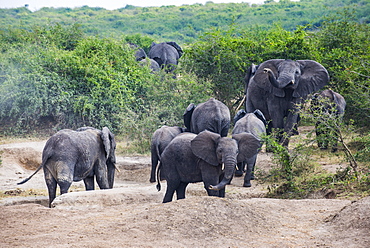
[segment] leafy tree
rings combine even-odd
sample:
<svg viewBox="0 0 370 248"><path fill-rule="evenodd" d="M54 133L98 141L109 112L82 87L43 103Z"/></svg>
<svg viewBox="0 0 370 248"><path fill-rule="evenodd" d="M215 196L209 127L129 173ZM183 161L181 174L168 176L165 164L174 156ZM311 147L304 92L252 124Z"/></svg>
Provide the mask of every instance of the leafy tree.
<svg viewBox="0 0 370 248"><path fill-rule="evenodd" d="M328 70L331 77L330 87L344 96L347 102L347 105L345 118L348 120L352 118L358 126L366 126L369 121L370 114L369 110L370 98L370 75L368 67L369 63L370 45L369 34L370 36L370 26L366 24L362 24L355 21L355 16L348 8L342 12L339 12L329 17L320 30L315 34L314 41L319 49L320 57L323 64Z"/></svg>

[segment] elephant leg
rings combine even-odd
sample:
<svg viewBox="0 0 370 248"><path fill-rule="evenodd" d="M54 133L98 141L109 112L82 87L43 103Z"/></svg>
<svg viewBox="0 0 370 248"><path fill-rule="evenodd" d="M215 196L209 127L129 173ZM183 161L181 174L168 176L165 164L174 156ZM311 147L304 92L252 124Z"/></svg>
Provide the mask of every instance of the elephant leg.
<svg viewBox="0 0 370 248"><path fill-rule="evenodd" d="M244 164L245 166L244 162L239 162L241 163L237 163L237 169L236 169L234 174L235 174L236 177L241 177L243 175L244 169Z"/></svg>
<svg viewBox="0 0 370 248"><path fill-rule="evenodd" d="M298 124L299 118L300 120L299 114L295 113L297 110L295 109L293 109L289 111L287 116L286 119L286 123L284 127L284 132L280 140L281 140L281 142L284 147L288 147L290 137L295 134L295 131L298 135Z"/></svg>
<svg viewBox="0 0 370 248"><path fill-rule="evenodd" d="M255 158L248 161L247 160L247 165L246 174L245 174L243 187L250 187L252 186L250 181L251 181L253 169L254 169L256 158L255 160L256 156L252 157Z"/></svg>
<svg viewBox="0 0 370 248"><path fill-rule="evenodd" d="M45 167L44 168L44 175L46 184L48 189L49 199L49 208L51 208L51 204L52 202L56 197L56 193L57 183L55 179L53 177L49 170Z"/></svg>
<svg viewBox="0 0 370 248"><path fill-rule="evenodd" d="M171 202L173 198L173 196L178 187L179 187L180 183L180 182L169 181L168 179L167 183L167 187L165 195L163 201L163 203Z"/></svg>
<svg viewBox="0 0 370 248"><path fill-rule="evenodd" d="M220 182L223 177L223 173L221 173L221 166L215 166L208 164L204 162L200 164L201 171L201 175L203 180L204 186L209 196L219 196L219 191L217 190L211 190L209 189L210 185L216 185ZM221 176L219 175L222 174Z"/></svg>
<svg viewBox="0 0 370 248"><path fill-rule="evenodd" d="M188 184L189 183L181 182L179 183L181 184L177 187L176 192L177 197L178 201L180 199L185 199L185 196L186 188Z"/></svg>
<svg viewBox="0 0 370 248"><path fill-rule="evenodd" d="M90 190L94 190L95 189L94 178L93 176L89 177L86 177L84 180L85 187L86 191Z"/></svg>
<svg viewBox="0 0 370 248"><path fill-rule="evenodd" d="M328 147L328 137L327 137L325 128L323 128L323 124L319 122L317 122L316 125L316 138L318 146L321 149L327 149Z"/></svg>
<svg viewBox="0 0 370 248"><path fill-rule="evenodd" d="M58 186L59 184L60 190L60 194L63 194L68 193L68 189L69 189L72 183L72 180L58 179L57 182Z"/></svg>
<svg viewBox="0 0 370 248"><path fill-rule="evenodd" d="M217 192L219 193L218 196L224 198L225 196L225 187ZM224 173L222 173L219 178L219 182L221 182L224 177Z"/></svg>
<svg viewBox="0 0 370 248"><path fill-rule="evenodd" d="M100 189L109 189L108 174L107 170L107 166L104 160L104 162L99 161L96 167L95 168L94 172L96 177L96 180Z"/></svg>
<svg viewBox="0 0 370 248"><path fill-rule="evenodd" d="M255 180L254 169L255 171L255 164L254 164L252 169L251 176L250 180Z"/></svg>
<svg viewBox="0 0 370 248"><path fill-rule="evenodd" d="M156 171L159 160L157 153L154 148L153 150L152 148L151 157L151 162L152 166L151 168L150 181L151 183L156 182Z"/></svg>

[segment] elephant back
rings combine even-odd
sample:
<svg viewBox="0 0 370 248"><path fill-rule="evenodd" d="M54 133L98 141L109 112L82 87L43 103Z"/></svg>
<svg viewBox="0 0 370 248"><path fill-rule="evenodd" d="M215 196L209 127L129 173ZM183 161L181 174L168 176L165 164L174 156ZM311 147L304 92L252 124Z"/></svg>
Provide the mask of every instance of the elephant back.
<svg viewBox="0 0 370 248"><path fill-rule="evenodd" d="M222 137L226 137L229 129L231 120L230 116L230 112L227 106L221 102L213 98L211 98L206 102L199 104L194 110L191 119L191 132L198 134L199 133L205 130L220 134Z"/></svg>
<svg viewBox="0 0 370 248"><path fill-rule="evenodd" d="M232 134L244 133L243 132L254 134L253 135L259 139L262 139L262 137L266 132L266 128L264 122L257 117L254 113L247 113L246 115L236 122L233 130Z"/></svg>

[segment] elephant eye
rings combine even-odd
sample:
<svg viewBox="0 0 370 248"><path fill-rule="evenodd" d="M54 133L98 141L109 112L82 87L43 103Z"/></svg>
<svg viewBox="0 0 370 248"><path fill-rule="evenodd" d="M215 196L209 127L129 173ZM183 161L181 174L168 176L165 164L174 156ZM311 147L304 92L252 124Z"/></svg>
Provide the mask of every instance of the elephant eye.
<svg viewBox="0 0 370 248"><path fill-rule="evenodd" d="M296 69L295 74L300 74L299 70L297 70Z"/></svg>

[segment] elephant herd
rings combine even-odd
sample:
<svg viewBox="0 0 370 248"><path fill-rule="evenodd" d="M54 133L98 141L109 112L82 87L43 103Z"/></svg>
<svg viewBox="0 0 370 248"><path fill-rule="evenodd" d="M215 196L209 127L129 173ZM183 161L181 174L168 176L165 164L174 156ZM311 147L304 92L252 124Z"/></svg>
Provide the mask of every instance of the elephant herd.
<svg viewBox="0 0 370 248"><path fill-rule="evenodd" d="M168 73L172 73L175 69L178 64L178 59L182 56L183 52L182 48L175 42L163 42L158 44L153 42L150 48L148 56L142 48L138 48L134 45L133 45L136 49L135 56L140 65L145 66L147 65L154 73L162 69Z"/></svg>
<svg viewBox="0 0 370 248"><path fill-rule="evenodd" d="M288 146L290 136L296 134L299 119L298 104L302 103L306 98L326 85L329 80L328 71L318 62L310 60L294 60L273 59L250 67L245 78L245 110L239 110L234 118L233 127L230 138L228 136L231 125L230 111L225 104L213 98L197 105L190 103L183 115L184 127L176 127L163 126L153 133L151 144L151 166L150 182L157 182L157 190L161 189L160 180L166 180L167 187L163 202L171 202L175 191L178 200L185 198L186 187L190 183L202 182L209 196L225 197L225 187L232 180L233 176L242 176L245 170L244 187L250 187L257 155L263 143L264 134L271 134L273 129L278 130L277 138L284 146ZM106 126L101 130L90 127L83 127L76 130L65 129L56 133L47 141L42 154L42 163L33 174L18 184L25 183L42 168L49 195L49 208L56 195L56 189L59 184L61 194L67 193L73 181L83 180L86 190L94 190L94 176L101 190L113 188L116 165L115 149L116 145L114 136ZM331 90L325 90L313 96L313 108L320 109L326 116L330 115L339 118L343 116L346 103L341 95ZM182 52L181 48L168 43L159 43L152 46L148 57L163 67L172 70ZM325 136L330 130L320 127L322 120L318 120L316 127L317 136ZM328 149L328 143L318 140L319 148ZM146 54L139 49L135 55L146 59ZM336 149L335 143L332 150Z"/></svg>
<svg viewBox="0 0 370 248"><path fill-rule="evenodd" d="M184 199L186 188L189 183L203 182L209 196L225 197L225 187L231 180L234 174L240 177L245 170L244 187L251 187L251 182L258 152L261 148L263 141L262 137L266 134L273 134L273 130L277 131L276 138L283 146L288 147L290 136L298 134L299 106L312 94L324 87L329 81L329 75L326 69L316 61L308 60L298 60L272 59L250 67L245 78L245 110L241 110L235 115L231 139L227 137L230 126L230 112L226 105L217 100L212 98L205 102L198 105L190 104L184 112L184 128L163 126L155 132L152 138L152 168L150 182L156 182L155 174L157 170L157 190L161 189L160 180L164 178L167 182L167 190L164 197L163 202L171 202L175 191L178 199ZM314 94L312 104L314 108L321 108L321 116L331 115L339 119L343 116L346 103L341 95L331 90L325 90L320 93ZM319 147L326 150L328 146L325 138L320 143L320 136L325 136L330 130L320 127L320 119L316 124L316 131ZM335 143L332 151L336 150Z"/></svg>

